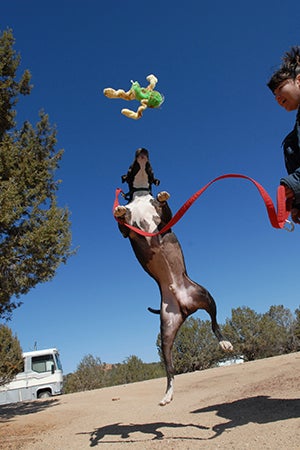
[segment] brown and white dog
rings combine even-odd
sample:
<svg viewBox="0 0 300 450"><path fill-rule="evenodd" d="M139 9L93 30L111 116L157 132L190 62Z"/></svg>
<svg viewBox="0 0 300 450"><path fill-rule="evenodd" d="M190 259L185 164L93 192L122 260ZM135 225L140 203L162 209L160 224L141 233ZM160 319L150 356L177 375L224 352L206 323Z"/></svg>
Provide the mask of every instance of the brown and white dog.
<svg viewBox="0 0 300 450"><path fill-rule="evenodd" d="M119 221L119 228L124 237L128 237L136 257L144 269L158 284L161 295L161 305L159 310L149 309L152 313L160 313L161 344L167 377L167 386L166 393L159 405L163 406L171 402L173 395L174 369L172 359L172 348L177 332L188 316L192 314L199 309L205 309L210 316L212 329L224 351L232 351L232 346L230 342L225 340L221 333L216 317L216 304L209 292L203 287L193 281L188 277L181 247L175 235L171 230L153 237L145 237L128 228L125 224L126 223L150 233L155 233L162 229L172 218L172 214L167 202L169 195L166 191L158 193L156 200L151 193L151 184L159 185L159 180L155 179L149 160L148 150L142 148L137 150L134 162L130 167L127 174L122 177L122 181L128 183L130 190L126 197L130 202L125 206L118 205L114 211L114 215Z"/></svg>

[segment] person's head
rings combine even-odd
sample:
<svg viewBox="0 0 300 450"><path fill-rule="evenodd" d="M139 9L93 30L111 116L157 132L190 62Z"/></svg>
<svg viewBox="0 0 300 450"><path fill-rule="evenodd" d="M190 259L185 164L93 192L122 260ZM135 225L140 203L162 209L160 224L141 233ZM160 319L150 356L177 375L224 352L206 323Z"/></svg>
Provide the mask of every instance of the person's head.
<svg viewBox="0 0 300 450"><path fill-rule="evenodd" d="M288 52L286 52L282 59L282 64L278 70L273 74L267 85L273 93L278 104L288 111L296 110L300 104L300 46L295 46Z"/></svg>
<svg viewBox="0 0 300 450"><path fill-rule="evenodd" d="M135 155L135 159L138 160L141 158L142 159L149 160L149 153L147 149L143 148L139 148L138 150L137 148Z"/></svg>

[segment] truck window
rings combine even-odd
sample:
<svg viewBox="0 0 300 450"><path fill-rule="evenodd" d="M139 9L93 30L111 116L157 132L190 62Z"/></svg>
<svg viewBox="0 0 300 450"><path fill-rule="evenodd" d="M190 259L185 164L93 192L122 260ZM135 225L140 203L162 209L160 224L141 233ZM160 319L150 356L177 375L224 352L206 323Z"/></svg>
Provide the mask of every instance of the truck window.
<svg viewBox="0 0 300 450"><path fill-rule="evenodd" d="M44 355L33 357L32 358L32 370L39 373L50 372L51 372L54 365L53 355L51 354L47 354L49 355Z"/></svg>

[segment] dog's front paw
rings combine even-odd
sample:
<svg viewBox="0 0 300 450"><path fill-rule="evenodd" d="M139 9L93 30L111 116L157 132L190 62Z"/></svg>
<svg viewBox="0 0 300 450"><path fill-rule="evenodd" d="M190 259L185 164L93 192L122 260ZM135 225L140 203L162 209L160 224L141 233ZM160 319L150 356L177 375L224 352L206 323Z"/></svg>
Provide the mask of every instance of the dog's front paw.
<svg viewBox="0 0 300 450"><path fill-rule="evenodd" d="M163 202L168 200L170 198L170 194L166 191L162 191L157 194L157 199L159 202Z"/></svg>
<svg viewBox="0 0 300 450"><path fill-rule="evenodd" d="M114 211L114 216L119 218L125 216L127 210L125 206L120 205L116 207Z"/></svg>

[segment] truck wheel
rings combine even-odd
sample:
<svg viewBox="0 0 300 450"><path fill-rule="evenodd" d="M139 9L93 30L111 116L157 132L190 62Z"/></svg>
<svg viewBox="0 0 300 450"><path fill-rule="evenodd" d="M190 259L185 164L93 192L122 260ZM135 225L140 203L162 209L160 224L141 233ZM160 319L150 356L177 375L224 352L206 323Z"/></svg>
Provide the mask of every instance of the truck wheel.
<svg viewBox="0 0 300 450"><path fill-rule="evenodd" d="M51 397L51 393L48 391L44 391L38 394L38 396L39 400L41 398L47 398Z"/></svg>

